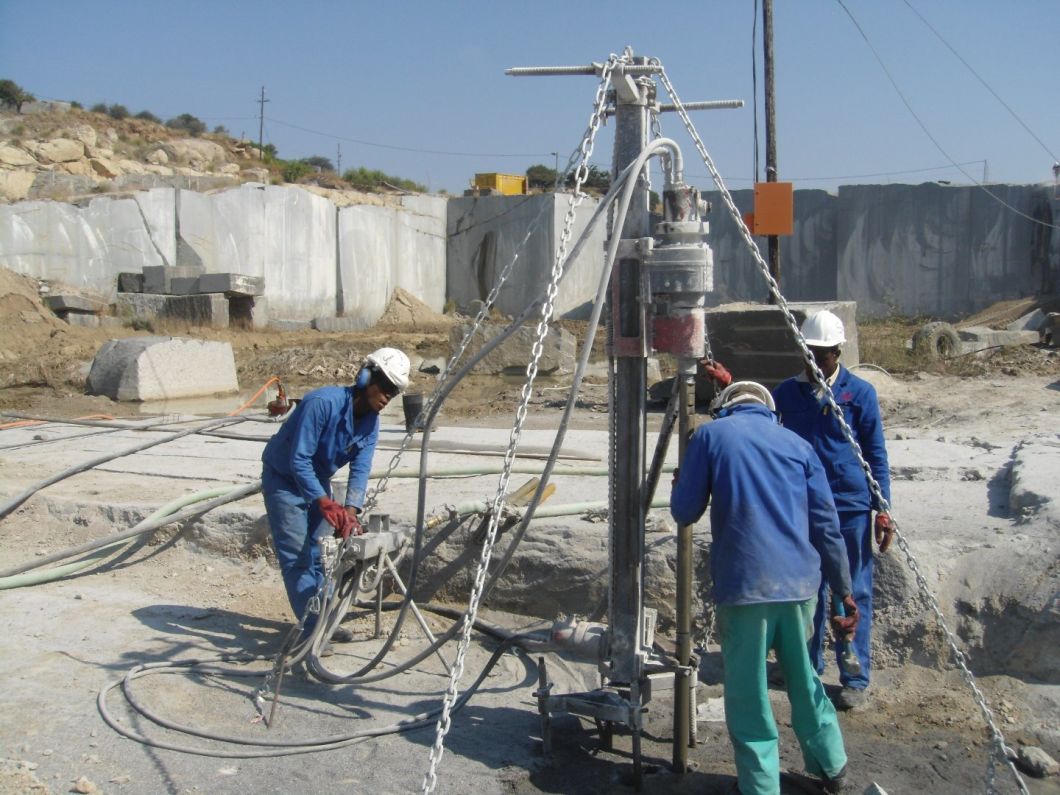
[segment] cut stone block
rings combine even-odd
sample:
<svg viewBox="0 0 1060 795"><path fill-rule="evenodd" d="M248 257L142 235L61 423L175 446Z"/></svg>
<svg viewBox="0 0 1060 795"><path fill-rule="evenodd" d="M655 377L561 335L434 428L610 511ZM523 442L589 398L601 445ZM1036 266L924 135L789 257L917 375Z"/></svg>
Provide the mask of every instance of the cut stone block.
<svg viewBox="0 0 1060 795"><path fill-rule="evenodd" d="M1005 347L1029 344L1035 344L1039 342L1039 332L1035 330L997 330L986 327L971 326L957 330L962 344L962 353L970 353L1000 347Z"/></svg>
<svg viewBox="0 0 1060 795"><path fill-rule="evenodd" d="M101 327L106 328L119 328L124 326L125 322L122 318L109 315L102 315L97 316Z"/></svg>
<svg viewBox="0 0 1060 795"><path fill-rule="evenodd" d="M1020 331L1025 330L1038 331L1045 321L1046 315L1041 309L1035 309L1034 311L1023 316L1008 325L1006 328L1012 331Z"/></svg>
<svg viewBox="0 0 1060 795"><path fill-rule="evenodd" d="M118 274L118 292L133 293L144 293L144 277L143 273L136 273L124 272Z"/></svg>
<svg viewBox="0 0 1060 795"><path fill-rule="evenodd" d="M165 294L171 293L171 281L175 278L197 278L203 274L203 269L198 266L145 266L143 270L144 284L144 293Z"/></svg>
<svg viewBox="0 0 1060 795"><path fill-rule="evenodd" d="M498 374L508 372L524 372L532 356L532 348L536 335L536 325L522 327L497 348L490 352L473 370L477 373ZM552 326L545 337L543 354L539 360L539 373L554 375L573 372L577 347L574 335L558 327ZM485 325L480 327L469 343L466 355L470 356L477 352L485 343L502 333L503 327ZM469 325L453 326L450 335L450 344L455 350L470 329Z"/></svg>
<svg viewBox="0 0 1060 795"><path fill-rule="evenodd" d="M158 317L184 321L192 325L198 325L216 328L228 328L230 320L228 299L222 294L198 294L181 296L168 296Z"/></svg>
<svg viewBox="0 0 1060 795"><path fill-rule="evenodd" d="M246 328L258 330L266 328L268 324L268 299L263 296L256 297L227 293L229 305L229 321L230 327Z"/></svg>
<svg viewBox="0 0 1060 795"><path fill-rule="evenodd" d="M160 294L142 293L117 293L115 300L115 313L117 317L124 319L153 319L161 313L169 296Z"/></svg>
<svg viewBox="0 0 1060 795"><path fill-rule="evenodd" d="M98 328L101 324L99 315L89 313L69 312L63 312L58 315L68 324L74 326L92 328Z"/></svg>
<svg viewBox="0 0 1060 795"><path fill-rule="evenodd" d="M199 291L206 293L222 292L232 294L246 296L260 296L264 294L264 278L236 273L209 273L202 275L199 279Z"/></svg>
<svg viewBox="0 0 1060 795"><path fill-rule="evenodd" d="M154 336L110 340L101 347L93 361L86 387L88 394L103 395L119 401L141 401L237 392L238 384L233 353L229 343Z"/></svg>
<svg viewBox="0 0 1060 795"><path fill-rule="evenodd" d="M373 325L361 317L319 317L312 320L312 327L317 330L324 332L337 332L362 330Z"/></svg>
<svg viewBox="0 0 1060 795"><path fill-rule="evenodd" d="M75 312L95 314L105 311L108 305L103 299L74 294L54 294L44 297L44 303L56 314L67 312Z"/></svg>
<svg viewBox="0 0 1060 795"><path fill-rule="evenodd" d="M708 309L705 320L711 348L715 359L725 364L737 380L756 380L771 390L782 381L799 373L803 368L801 353L780 308L776 306L745 303L735 303ZM856 319L856 301L788 303L797 325L801 326L806 317L824 309L830 310L842 320L847 341L842 347L841 363L848 368L860 362ZM711 399L714 387L699 369L696 380L696 399L700 402Z"/></svg>
<svg viewBox="0 0 1060 795"><path fill-rule="evenodd" d="M200 279L197 277L173 277L170 281L169 294L182 296L208 292L200 288Z"/></svg>

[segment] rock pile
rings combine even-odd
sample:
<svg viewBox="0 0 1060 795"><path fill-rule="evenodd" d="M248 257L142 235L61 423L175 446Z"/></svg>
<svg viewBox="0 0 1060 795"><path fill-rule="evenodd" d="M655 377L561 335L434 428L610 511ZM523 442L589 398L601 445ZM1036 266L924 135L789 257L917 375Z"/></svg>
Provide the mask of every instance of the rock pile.
<svg viewBox="0 0 1060 795"><path fill-rule="evenodd" d="M140 119L116 120L102 114L70 109L63 112L27 115L8 110L0 112L0 199L8 201L41 198L67 198L113 190L133 190L160 186L185 187L202 190L249 181L267 181L270 173L260 166L260 153L254 145L222 135L188 137L154 122Z"/></svg>

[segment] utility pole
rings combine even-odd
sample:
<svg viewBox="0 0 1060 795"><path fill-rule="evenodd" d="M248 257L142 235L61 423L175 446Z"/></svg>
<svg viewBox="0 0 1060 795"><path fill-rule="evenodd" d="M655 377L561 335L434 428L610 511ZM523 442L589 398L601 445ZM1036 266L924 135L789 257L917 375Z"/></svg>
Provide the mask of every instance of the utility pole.
<svg viewBox="0 0 1060 795"><path fill-rule="evenodd" d="M776 143L773 42L773 0L763 0L763 50L766 140L766 182L776 182L778 177ZM767 237L768 245L768 257L770 276L780 285L781 270L780 261L779 236L771 235ZM770 304L776 303L771 292L768 299Z"/></svg>
<svg viewBox="0 0 1060 795"><path fill-rule="evenodd" d="M337 150L336 161L336 173L341 176L342 172L341 167L341 145L339 142L336 146Z"/></svg>
<svg viewBox="0 0 1060 795"><path fill-rule="evenodd" d="M263 135L264 113L264 104L271 100L265 99L265 88L263 84L261 91L261 95L258 101L259 105L259 151L262 161L265 159L263 147Z"/></svg>
<svg viewBox="0 0 1060 795"><path fill-rule="evenodd" d="M554 188L554 192L558 193L560 184L560 174L558 170L559 156L559 151L555 151L551 153L555 159L555 166L554 171L555 175Z"/></svg>

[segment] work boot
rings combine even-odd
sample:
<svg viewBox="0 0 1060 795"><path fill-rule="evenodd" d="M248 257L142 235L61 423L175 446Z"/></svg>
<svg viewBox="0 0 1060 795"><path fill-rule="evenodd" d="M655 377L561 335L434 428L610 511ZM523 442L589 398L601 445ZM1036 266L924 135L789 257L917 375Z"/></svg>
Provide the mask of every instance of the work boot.
<svg viewBox="0 0 1060 795"><path fill-rule="evenodd" d="M837 709L843 711L858 711L867 705L869 700L867 689L856 689L848 687L843 687L835 697L834 704Z"/></svg>
<svg viewBox="0 0 1060 795"><path fill-rule="evenodd" d="M847 782L847 767L845 766L833 777L824 776L822 780L822 787L823 791L832 795L848 791L846 786Z"/></svg>
<svg viewBox="0 0 1060 795"><path fill-rule="evenodd" d="M335 643L352 643L355 639L354 633L349 629L339 626L332 634L330 640Z"/></svg>

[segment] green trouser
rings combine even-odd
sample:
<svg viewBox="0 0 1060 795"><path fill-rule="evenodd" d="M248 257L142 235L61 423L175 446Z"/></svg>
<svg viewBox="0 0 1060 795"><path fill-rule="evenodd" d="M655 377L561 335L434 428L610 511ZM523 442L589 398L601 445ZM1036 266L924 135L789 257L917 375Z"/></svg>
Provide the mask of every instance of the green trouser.
<svg viewBox="0 0 1060 795"><path fill-rule="evenodd" d="M774 649L785 678L792 716L792 726L800 744L806 770L811 775L835 777L843 768L847 760L835 710L825 693L822 683L811 665L806 642L812 629L816 598L807 601L718 606L718 620L724 667L724 697L726 721L734 751L741 795L780 795L780 781L778 735L768 695L766 661L769 648Z"/></svg>

